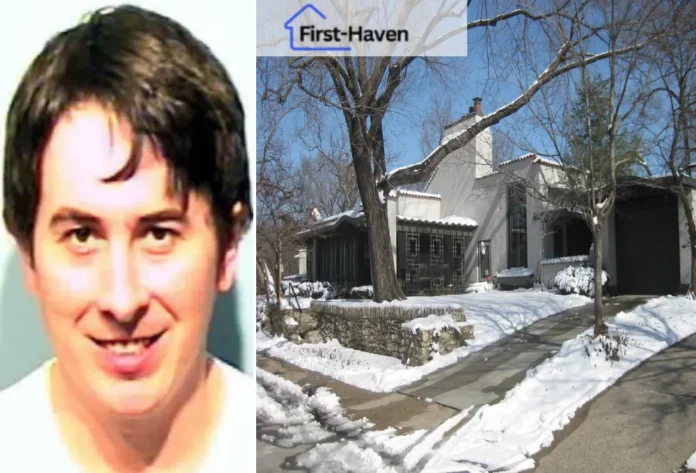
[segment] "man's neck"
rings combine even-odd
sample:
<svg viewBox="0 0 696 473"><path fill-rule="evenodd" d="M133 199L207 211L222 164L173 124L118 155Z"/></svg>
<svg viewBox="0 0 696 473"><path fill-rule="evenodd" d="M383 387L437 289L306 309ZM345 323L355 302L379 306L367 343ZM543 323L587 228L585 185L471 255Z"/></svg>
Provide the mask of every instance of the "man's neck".
<svg viewBox="0 0 696 473"><path fill-rule="evenodd" d="M91 471L115 473L135 473L165 471L174 473L182 466L184 471L191 471L203 456L212 436L222 403L222 379L211 360L202 358L197 369L191 375L192 379L185 383L189 388L156 412L136 418L124 418L90 407L63 377L56 362L50 377L53 407L56 413L59 427L66 445L76 460Z"/></svg>

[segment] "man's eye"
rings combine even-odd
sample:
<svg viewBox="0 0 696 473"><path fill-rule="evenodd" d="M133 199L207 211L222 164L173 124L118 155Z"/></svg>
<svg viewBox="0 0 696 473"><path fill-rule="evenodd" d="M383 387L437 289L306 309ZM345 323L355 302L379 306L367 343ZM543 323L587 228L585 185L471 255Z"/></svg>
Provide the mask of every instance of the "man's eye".
<svg viewBox="0 0 696 473"><path fill-rule="evenodd" d="M146 245L152 250L161 251L170 250L178 233L172 229L164 227L152 227L146 232L145 239Z"/></svg>
<svg viewBox="0 0 696 473"><path fill-rule="evenodd" d="M86 227L80 227L70 230L68 233L68 237L74 242L82 244L86 243L90 238L94 236L93 232L90 228Z"/></svg>

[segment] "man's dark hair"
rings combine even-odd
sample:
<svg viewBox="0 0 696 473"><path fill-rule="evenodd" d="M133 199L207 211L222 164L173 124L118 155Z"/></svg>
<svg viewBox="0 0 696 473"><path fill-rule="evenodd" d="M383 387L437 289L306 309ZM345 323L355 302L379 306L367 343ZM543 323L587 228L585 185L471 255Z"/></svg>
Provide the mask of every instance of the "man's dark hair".
<svg viewBox="0 0 696 473"><path fill-rule="evenodd" d="M130 179L138 167L144 140L151 140L166 160L170 173L172 191L183 197L186 206L189 191L199 192L210 202L221 254L240 224L246 226L250 217L249 174L244 135L244 114L236 91L226 71L209 49L181 25L163 16L137 7L127 5L116 8L96 11L80 24L53 37L35 59L23 77L12 101L7 118L4 177L4 219L9 231L29 254L33 256L33 235L41 188L41 157L52 131L62 114L81 103L94 102L129 123L135 136L132 156L123 168L104 182ZM238 201L247 210L241 218L233 216L232 209Z"/></svg>

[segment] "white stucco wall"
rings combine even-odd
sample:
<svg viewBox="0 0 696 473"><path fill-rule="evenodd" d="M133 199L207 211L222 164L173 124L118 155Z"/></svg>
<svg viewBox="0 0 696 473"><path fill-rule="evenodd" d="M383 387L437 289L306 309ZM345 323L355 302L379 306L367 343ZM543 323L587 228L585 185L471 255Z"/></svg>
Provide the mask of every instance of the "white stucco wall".
<svg viewBox="0 0 696 473"><path fill-rule="evenodd" d="M399 193L397 199L398 216L414 217L418 218L437 219L441 218L441 200L435 198L403 194Z"/></svg>
<svg viewBox="0 0 696 473"><path fill-rule="evenodd" d="M685 212L681 201L677 201L678 211L679 239L680 271L680 284L685 285L690 284L691 274L691 254L690 245L691 243L689 239ZM696 209L696 192L692 189L689 194L691 201L692 209Z"/></svg>
<svg viewBox="0 0 696 473"><path fill-rule="evenodd" d="M256 114L254 104L256 87L255 58L253 47L240 48L250 37L254 37L254 24L248 20L255 15L254 4L250 2L229 2L221 0L207 0L196 2L174 2L167 0L134 0L129 3L155 10L181 22L210 47L226 67L240 94L244 106L247 150L251 169L255 167L255 130ZM0 149L4 148L6 112L20 78L34 57L54 34L77 24L84 14L109 4L98 0L75 0L68 2L48 2L36 0L26 0L11 5L5 4L0 19L0 56L2 60L2 73L0 77ZM2 226L0 234L0 385L2 389L28 373L49 357L52 352L42 327L36 302L29 296L24 288L19 260L14 243ZM255 233L253 228L242 243L239 265L241 277L235 291L222 295L218 300L209 339L211 351L237 364L247 372L253 372L254 362L253 352L255 267L254 257ZM252 205L255 192L255 177L252 171L251 179ZM211 18L225 18L225 21L211 21Z"/></svg>
<svg viewBox="0 0 696 473"><path fill-rule="evenodd" d="M392 256L395 272L397 269L397 221L398 195L390 194L387 199L387 214L391 248L392 252Z"/></svg>

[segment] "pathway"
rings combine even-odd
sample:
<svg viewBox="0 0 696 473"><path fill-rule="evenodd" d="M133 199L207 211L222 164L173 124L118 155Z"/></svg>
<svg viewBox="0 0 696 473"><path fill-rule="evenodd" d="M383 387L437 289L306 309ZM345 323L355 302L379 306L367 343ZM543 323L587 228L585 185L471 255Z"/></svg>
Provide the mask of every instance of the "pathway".
<svg viewBox="0 0 696 473"><path fill-rule="evenodd" d="M571 422L563 431L556 434L556 440L550 449L544 449L534 457L539 466L534 473L592 473L602 471L617 473L669 473L680 468L696 448L696 335L692 335L659 354L650 358L620 379L618 383L579 410Z"/></svg>
<svg viewBox="0 0 696 473"><path fill-rule="evenodd" d="M401 389L400 392L416 397L431 399L440 404L462 410L474 406L496 403L504 397L505 393L525 378L528 370L536 366L557 352L565 341L593 326L593 303L583 306L567 310L541 320L465 358L461 361L427 376L412 385ZM611 317L622 311L628 311L645 302L648 298L639 296L623 296L607 300L604 317Z"/></svg>

